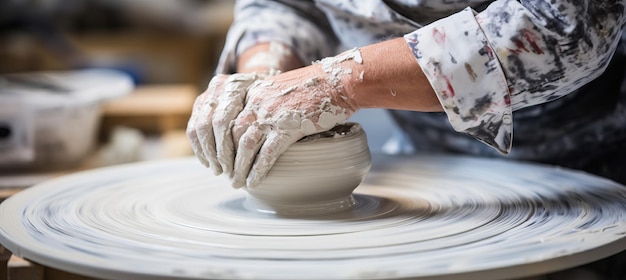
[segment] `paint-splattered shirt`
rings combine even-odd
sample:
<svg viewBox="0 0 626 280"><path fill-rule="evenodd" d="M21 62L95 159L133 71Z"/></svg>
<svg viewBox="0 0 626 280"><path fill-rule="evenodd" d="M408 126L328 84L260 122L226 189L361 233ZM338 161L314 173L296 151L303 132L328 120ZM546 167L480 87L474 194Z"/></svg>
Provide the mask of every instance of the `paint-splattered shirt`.
<svg viewBox="0 0 626 280"><path fill-rule="evenodd" d="M541 127L534 132L528 123L545 124L543 114L551 116L552 122L561 122L564 128L579 123L552 112L574 98L563 98L599 76L605 70L620 40L621 30L625 20L625 1L611 0L504 0L492 1L470 0L398 0L378 1L319 0L315 1L239 1L236 6L236 17L229 33L217 72L233 72L237 55L247 48L259 42L277 41L292 46L304 61L314 61L323 57L334 55L347 48L363 46L391 38L403 36L429 80L445 110L445 114L409 112L393 112L394 116L406 130L414 133L411 137L417 144L424 143L424 139L434 139L443 150L468 151L477 154L490 153L467 142L466 133L495 148L502 153L511 153L513 157L535 159L550 153L559 154L571 149L578 149L577 140L565 137L555 140L547 139L542 142L533 135L521 135L520 153L511 152L513 126L520 122L524 133L537 134L546 139ZM594 109L581 104L578 114L587 114ZM550 149L540 148L550 144ZM626 121L620 125L626 128Z"/></svg>

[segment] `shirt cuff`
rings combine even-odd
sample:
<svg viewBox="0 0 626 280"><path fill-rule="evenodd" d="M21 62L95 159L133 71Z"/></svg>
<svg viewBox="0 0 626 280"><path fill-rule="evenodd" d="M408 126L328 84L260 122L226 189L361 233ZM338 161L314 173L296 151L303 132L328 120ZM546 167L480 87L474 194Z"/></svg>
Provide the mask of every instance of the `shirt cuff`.
<svg viewBox="0 0 626 280"><path fill-rule="evenodd" d="M504 73L490 44L475 18L475 13L470 7L465 10L430 24L404 36L404 37L435 92L445 111L452 126L456 131L466 133L493 147L502 153L508 154L511 148L512 138L512 117L509 90Z"/></svg>
<svg viewBox="0 0 626 280"><path fill-rule="evenodd" d="M259 43L267 43L276 42L289 46L302 61L304 63L310 63L324 57L330 56L334 54L335 48L325 33L314 24L292 12L278 9L274 10L270 9L265 10L260 8L253 11L246 11L249 13L255 12L252 17L246 17L248 14L239 15L228 31L224 47L220 56L216 72L223 74L229 74L235 72L237 59L245 50Z"/></svg>
<svg viewBox="0 0 626 280"><path fill-rule="evenodd" d="M246 24L234 24L230 29L227 35L226 41L222 50L216 70L216 74L233 74L236 70L236 65L238 57L247 49L255 45L255 44L264 43L277 42L289 45L289 40L281 36L274 35L270 32L255 32L245 31L248 29L253 29Z"/></svg>

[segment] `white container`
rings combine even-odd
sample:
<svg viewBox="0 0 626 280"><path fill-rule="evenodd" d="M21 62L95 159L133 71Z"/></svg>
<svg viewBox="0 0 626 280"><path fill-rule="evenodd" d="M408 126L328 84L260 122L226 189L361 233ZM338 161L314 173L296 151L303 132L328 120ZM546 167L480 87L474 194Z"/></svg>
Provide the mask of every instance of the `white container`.
<svg viewBox="0 0 626 280"><path fill-rule="evenodd" d="M103 101L128 94L133 88L132 80L125 74L118 71L99 69L73 71L24 73L12 74L0 76L0 171L55 169L71 167L80 163L93 149L97 139L97 133L101 115L101 105Z"/></svg>

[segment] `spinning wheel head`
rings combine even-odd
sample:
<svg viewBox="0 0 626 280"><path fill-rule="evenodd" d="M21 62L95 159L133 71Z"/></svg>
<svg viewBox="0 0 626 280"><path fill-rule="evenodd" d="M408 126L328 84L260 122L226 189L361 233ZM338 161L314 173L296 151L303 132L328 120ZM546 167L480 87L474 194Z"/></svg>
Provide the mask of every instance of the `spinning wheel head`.
<svg viewBox="0 0 626 280"><path fill-rule="evenodd" d="M252 196L230 187L227 177L210 175L194 158L139 163L87 171L58 178L27 189L0 204L0 244L20 256L55 269L107 279L348 279L505 279L533 276L587 263L626 249L626 188L614 182L571 170L499 160L435 156L385 157L374 156L372 170L355 191L351 210L310 216L284 216L264 213L250 204Z"/></svg>

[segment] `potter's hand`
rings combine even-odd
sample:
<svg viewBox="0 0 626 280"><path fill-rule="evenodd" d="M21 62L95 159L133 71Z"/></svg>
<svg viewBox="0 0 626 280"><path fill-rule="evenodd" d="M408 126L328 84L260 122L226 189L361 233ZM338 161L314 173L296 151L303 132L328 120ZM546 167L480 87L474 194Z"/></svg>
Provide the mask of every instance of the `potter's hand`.
<svg viewBox="0 0 626 280"><path fill-rule="evenodd" d="M346 121L355 111L354 106L350 105L343 93L337 75L330 75L322 70L322 65L313 65L264 79L255 74L219 75L212 79L207 90L197 98L188 126L187 133L196 155L203 164L210 167L216 175L225 173L232 178L233 187L255 187L265 177L276 160L289 146L304 136L329 130L339 123Z"/></svg>
<svg viewBox="0 0 626 280"><path fill-rule="evenodd" d="M218 76L211 82L208 90L197 99L188 129L188 135L200 160L219 174L223 171L232 177L234 187L255 187L265 177L276 160L289 146L304 136L328 130L345 121L357 110L363 108L381 108L420 111L441 111L441 104L402 37L359 49L352 49L309 66L262 79L254 74L237 74L230 76Z"/></svg>
<svg viewBox="0 0 626 280"><path fill-rule="evenodd" d="M187 128L187 135L191 143L193 151L202 164L212 169L214 174L218 175L224 172L228 175L232 173L234 157L234 146L231 132L232 122L244 107L245 96L247 88L259 77L255 74L234 74L232 75L217 75L210 82L207 90L196 99Z"/></svg>
<svg viewBox="0 0 626 280"><path fill-rule="evenodd" d="M337 124L345 121L355 112L355 108L349 103L343 94L337 80L328 78L327 74L322 71L320 65L313 65L258 81L251 85L247 93L245 106L234 121L232 132L236 150L232 185L236 188L245 186L254 188L263 180L279 156L291 145L302 137L331 129ZM217 146L218 154L220 149L232 149L230 145L219 146L219 142ZM220 158L220 163L225 164Z"/></svg>

